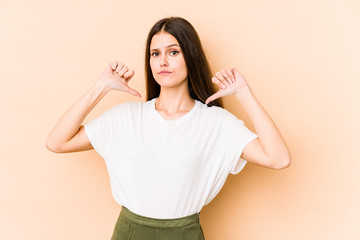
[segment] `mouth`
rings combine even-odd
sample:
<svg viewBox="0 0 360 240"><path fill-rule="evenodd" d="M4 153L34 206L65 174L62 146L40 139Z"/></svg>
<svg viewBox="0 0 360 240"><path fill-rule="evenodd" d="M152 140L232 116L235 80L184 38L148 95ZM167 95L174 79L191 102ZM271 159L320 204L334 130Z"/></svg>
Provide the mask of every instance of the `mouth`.
<svg viewBox="0 0 360 240"><path fill-rule="evenodd" d="M168 75L172 73L168 71L167 71L162 71L157 74L162 75Z"/></svg>

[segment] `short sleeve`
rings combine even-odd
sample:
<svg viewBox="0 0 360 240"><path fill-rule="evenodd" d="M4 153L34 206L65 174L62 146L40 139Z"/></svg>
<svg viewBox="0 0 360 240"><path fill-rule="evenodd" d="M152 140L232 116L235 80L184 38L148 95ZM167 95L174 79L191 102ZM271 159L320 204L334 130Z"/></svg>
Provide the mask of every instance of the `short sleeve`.
<svg viewBox="0 0 360 240"><path fill-rule="evenodd" d="M229 161L229 173L234 174L238 174L246 165L247 161L241 158L240 157L244 148L247 144L259 136L253 132L246 127L243 121L239 119L235 116L231 114L228 125L230 126L229 131L228 140L227 157Z"/></svg>
<svg viewBox="0 0 360 240"><path fill-rule="evenodd" d="M109 109L99 116L84 124L85 131L92 145L96 152L98 152L100 156L104 158L109 144L115 130L116 117L118 108L118 105Z"/></svg>

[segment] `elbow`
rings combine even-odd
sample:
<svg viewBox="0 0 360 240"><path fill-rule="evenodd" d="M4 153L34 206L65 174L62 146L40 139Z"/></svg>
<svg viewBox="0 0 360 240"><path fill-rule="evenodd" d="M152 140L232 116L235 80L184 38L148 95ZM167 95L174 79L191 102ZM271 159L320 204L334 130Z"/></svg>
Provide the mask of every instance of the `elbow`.
<svg viewBox="0 0 360 240"><path fill-rule="evenodd" d="M286 160L288 161L285 161L278 165L274 167L274 169L279 170L287 168L291 165L291 160Z"/></svg>
<svg viewBox="0 0 360 240"><path fill-rule="evenodd" d="M56 145L51 143L48 139L45 143L45 147L52 152L56 153L60 153L61 152L57 146L56 148Z"/></svg>
<svg viewBox="0 0 360 240"><path fill-rule="evenodd" d="M288 156L280 159L282 160L280 162L278 159L277 164L275 164L272 168L276 170L279 170L287 168L291 165L292 159L291 161L291 156Z"/></svg>

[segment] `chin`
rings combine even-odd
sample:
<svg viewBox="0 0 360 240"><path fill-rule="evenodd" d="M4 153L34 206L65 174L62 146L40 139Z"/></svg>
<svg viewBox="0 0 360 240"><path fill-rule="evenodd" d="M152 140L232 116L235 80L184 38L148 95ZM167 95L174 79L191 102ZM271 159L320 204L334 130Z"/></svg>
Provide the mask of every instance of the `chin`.
<svg viewBox="0 0 360 240"><path fill-rule="evenodd" d="M177 87L183 84L187 84L187 80L177 80L170 78L162 77L160 77L157 79L154 80L161 86L159 87L170 88Z"/></svg>
<svg viewBox="0 0 360 240"><path fill-rule="evenodd" d="M182 81L178 81L169 79L155 79L155 81L161 86L159 87L166 88L173 88L179 86L183 83Z"/></svg>
<svg viewBox="0 0 360 240"><path fill-rule="evenodd" d="M167 83L159 83L158 81L158 85L159 84L161 88L173 88L179 86L177 84Z"/></svg>

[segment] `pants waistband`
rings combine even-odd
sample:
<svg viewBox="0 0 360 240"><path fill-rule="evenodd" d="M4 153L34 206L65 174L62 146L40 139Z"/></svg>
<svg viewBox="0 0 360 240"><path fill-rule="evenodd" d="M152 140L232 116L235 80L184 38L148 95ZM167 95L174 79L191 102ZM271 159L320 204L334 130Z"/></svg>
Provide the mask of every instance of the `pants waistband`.
<svg viewBox="0 0 360 240"><path fill-rule="evenodd" d="M151 218L139 215L122 206L122 209L120 214L124 216L133 222L141 225L145 225L155 227L179 227L184 226L195 223L199 223L199 218L200 214L196 213L191 215L179 218L167 219L163 219Z"/></svg>

